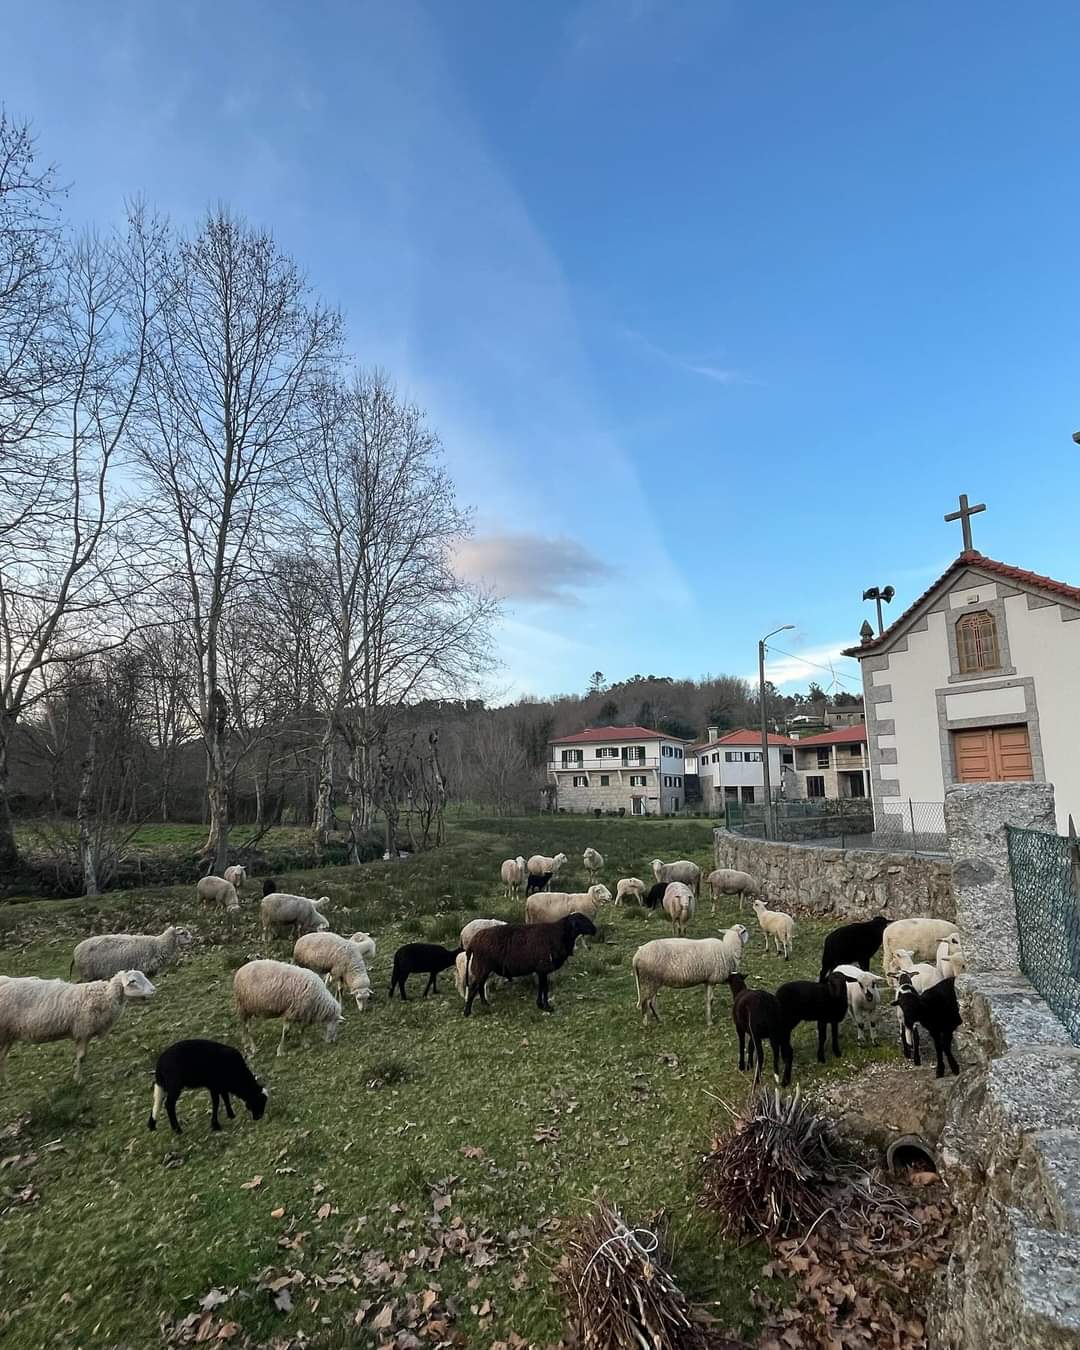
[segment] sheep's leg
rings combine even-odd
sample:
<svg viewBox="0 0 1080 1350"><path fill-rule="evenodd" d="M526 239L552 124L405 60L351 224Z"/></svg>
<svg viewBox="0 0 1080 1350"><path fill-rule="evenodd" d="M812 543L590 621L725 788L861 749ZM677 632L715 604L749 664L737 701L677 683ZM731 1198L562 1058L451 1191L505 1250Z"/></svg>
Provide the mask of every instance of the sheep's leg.
<svg viewBox="0 0 1080 1350"><path fill-rule="evenodd" d="M711 1008L713 987L710 983L706 983L705 990L706 1024L707 1028L711 1028L712 1024Z"/></svg>
<svg viewBox="0 0 1080 1350"><path fill-rule="evenodd" d="M959 1067L952 1050L952 1046L953 1032L948 1032L944 1034L943 1040L944 1052L951 1070L954 1075L959 1075Z"/></svg>
<svg viewBox="0 0 1080 1350"><path fill-rule="evenodd" d="M475 981L469 985L463 1013L465 1017L471 1016L472 1006L478 990L479 985Z"/></svg>
<svg viewBox="0 0 1080 1350"><path fill-rule="evenodd" d="M740 1028L738 1032L739 1040L739 1071L742 1072L746 1070L745 1053L745 1032Z"/></svg>
<svg viewBox="0 0 1080 1350"><path fill-rule="evenodd" d="M818 1037L817 1056L817 1061L822 1064L826 1063L825 1046L828 1027L828 1023L824 1020L819 1020L817 1024Z"/></svg>
<svg viewBox="0 0 1080 1350"><path fill-rule="evenodd" d="M938 1078L943 1078L944 1074L943 1037L942 1033L936 1031L931 1034L935 1050L935 1076Z"/></svg>
<svg viewBox="0 0 1080 1350"><path fill-rule="evenodd" d="M82 1064L88 1049L88 1039L84 1038L76 1042L76 1054L74 1074L74 1080L77 1085L82 1082Z"/></svg>
<svg viewBox="0 0 1080 1350"><path fill-rule="evenodd" d="M434 990L437 994L436 975L434 971L429 974L429 979L424 991L423 996L425 997Z"/></svg>
<svg viewBox="0 0 1080 1350"><path fill-rule="evenodd" d="M907 1026L902 1009L897 1008L897 1018L899 1025L901 1038L902 1050L905 1059L911 1059L911 1045L908 1035Z"/></svg>
<svg viewBox="0 0 1080 1350"><path fill-rule="evenodd" d="M763 1046L758 1032L752 1030L751 1037L751 1050L754 1057L754 1074L752 1087L756 1088L760 1081L763 1065Z"/></svg>
<svg viewBox="0 0 1080 1350"><path fill-rule="evenodd" d="M773 1055L773 1071L774 1083L780 1084L779 1064L780 1056L779 1041L776 1036L769 1037Z"/></svg>
<svg viewBox="0 0 1080 1350"><path fill-rule="evenodd" d="M10 1050L12 1042L0 1042L0 1076L3 1073L7 1056Z"/></svg>
<svg viewBox="0 0 1080 1350"><path fill-rule="evenodd" d="M549 980L546 972L538 972L538 989L537 1006L541 1011L552 1012L549 997Z"/></svg>
<svg viewBox="0 0 1080 1350"><path fill-rule="evenodd" d="M218 1114L220 1101L220 1094L217 1088L211 1088L210 1091L212 1106L211 1125L211 1130L217 1132L221 1130L221 1127Z"/></svg>
<svg viewBox="0 0 1080 1350"><path fill-rule="evenodd" d="M282 1033L276 1053L278 1057L285 1055L285 1045L289 1024L287 1020L283 1020L282 1027Z"/></svg>
<svg viewBox="0 0 1080 1350"><path fill-rule="evenodd" d="M913 1061L915 1066L921 1066L920 1049L920 1041L918 1023L912 1027L912 1037Z"/></svg>
<svg viewBox="0 0 1080 1350"><path fill-rule="evenodd" d="M154 1102L152 1113L152 1121L156 1121L163 1100L173 1133L182 1134L182 1129L178 1120L176 1107L182 1089L177 1088L167 1094L159 1086L155 1085Z"/></svg>
<svg viewBox="0 0 1080 1350"><path fill-rule="evenodd" d="M228 1092L222 1092L222 1097L228 1119L235 1119L235 1113L231 1103L231 1100Z"/></svg>
<svg viewBox="0 0 1080 1350"><path fill-rule="evenodd" d="M839 1038L839 1021L833 1021L831 1025L832 1031L832 1045L834 1056L840 1057L842 1053Z"/></svg>
<svg viewBox="0 0 1080 1350"><path fill-rule="evenodd" d="M781 1045L781 1049L785 1067L781 1086L789 1086L792 1076L793 1056L793 1050L790 1038L790 1033L785 1035Z"/></svg>

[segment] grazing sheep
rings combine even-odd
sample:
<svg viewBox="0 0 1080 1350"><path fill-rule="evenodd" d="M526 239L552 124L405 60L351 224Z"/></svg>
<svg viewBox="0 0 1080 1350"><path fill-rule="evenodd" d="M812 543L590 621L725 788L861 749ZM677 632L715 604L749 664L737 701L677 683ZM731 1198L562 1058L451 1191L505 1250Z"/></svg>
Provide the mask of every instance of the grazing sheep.
<svg viewBox="0 0 1080 1350"><path fill-rule="evenodd" d="M938 944L935 961L937 969L943 978L952 978L966 971L966 961L958 941L946 939Z"/></svg>
<svg viewBox="0 0 1080 1350"><path fill-rule="evenodd" d="M234 997L242 1035L251 1056L257 1052L248 1024L254 1018L282 1018L283 1024L277 1055L284 1056L286 1036L290 1025L301 1027L317 1025L324 1027L326 1042L336 1041L339 1026L343 1019L340 1006L318 975L300 967L275 960L257 959L242 965L234 974Z"/></svg>
<svg viewBox="0 0 1080 1350"><path fill-rule="evenodd" d="M736 869L722 868L710 872L706 879L714 905L721 895L738 895L741 912L744 905L744 899L748 895L755 899L761 895L761 884L748 873Z"/></svg>
<svg viewBox="0 0 1080 1350"><path fill-rule="evenodd" d="M960 944L955 922L924 917L894 921L885 928L882 939L883 953L883 971L887 976L896 973L895 956L898 949L908 950L919 960L933 961L936 957L937 947L940 941L953 939Z"/></svg>
<svg viewBox="0 0 1080 1350"><path fill-rule="evenodd" d="M936 1054L936 1078L944 1077L944 1058L955 1076L959 1074L959 1068L952 1051L953 1034L962 1023L956 994L954 976L944 979L921 994L915 990L911 976L901 974L896 1000L902 1012L906 1029L911 1033L913 1061L916 1066L921 1066L918 1026L922 1025L931 1034Z"/></svg>
<svg viewBox="0 0 1080 1350"><path fill-rule="evenodd" d="M604 857L596 850L589 847L584 850L583 857L583 865L591 885L595 880L604 867Z"/></svg>
<svg viewBox="0 0 1080 1350"><path fill-rule="evenodd" d="M642 1014L643 1024L647 1026L649 1013L659 1022L655 996L661 988L688 988L703 984L705 988L706 1027L712 1027L711 1006L714 986L726 981L737 970L738 956L733 954L725 939L717 938L694 939L675 937L655 939L645 943L636 950L632 962L637 990L637 1005Z"/></svg>
<svg viewBox="0 0 1080 1350"><path fill-rule="evenodd" d="M69 1038L76 1043L74 1082L81 1082L82 1064L90 1040L107 1033L122 1013L127 999L146 999L154 995L155 987L140 970L123 970L106 980L80 984L54 979L0 976L0 1071L13 1044L18 1041L45 1043Z"/></svg>
<svg viewBox="0 0 1080 1350"><path fill-rule="evenodd" d="M802 1021L813 1021L817 1023L818 1038L817 1061L822 1064L826 1063L825 1046L827 1032L831 1026L833 1054L840 1057L839 1025L848 1012L847 982L843 974L834 971L823 981L790 981L776 989L776 997L781 1009L787 1041L790 1046L790 1033ZM790 1083L792 1060L787 1059L782 1086Z"/></svg>
<svg viewBox="0 0 1080 1350"><path fill-rule="evenodd" d="M520 894L521 886L526 874L526 865L523 857L519 856L515 859L508 859L502 862L500 872L501 879L504 885L504 896L509 899L517 899Z"/></svg>
<svg viewBox="0 0 1080 1350"><path fill-rule="evenodd" d="M359 948L360 954L367 963L374 960L376 953L376 939L367 932L353 932L348 941Z"/></svg>
<svg viewBox="0 0 1080 1350"><path fill-rule="evenodd" d="M396 987L400 990L401 1001L407 1001L406 986L407 979L413 974L427 974L429 979L424 991L425 998L429 992L438 993L437 974L455 965L456 957L462 949L451 950L438 944L416 942L402 945L395 953L389 995L392 1000Z"/></svg>
<svg viewBox="0 0 1080 1350"><path fill-rule="evenodd" d="M568 860L566 855L560 852L552 858L544 855L534 855L529 858L526 865L527 872L530 878L536 876L542 876L555 877Z"/></svg>
<svg viewBox="0 0 1080 1350"><path fill-rule="evenodd" d="M173 1131L178 1134L182 1131L176 1112L176 1104L183 1090L190 1088L206 1088L210 1093L212 1105L211 1131L219 1131L221 1127L218 1117L219 1103L223 1100L229 1120L235 1117L230 1098L236 1096L245 1103L255 1121L261 1119L266 1109L268 1094L266 1089L255 1079L241 1053L233 1047L212 1040L189 1039L176 1042L161 1053L156 1062L152 1106L147 1128L154 1131L163 1102Z"/></svg>
<svg viewBox="0 0 1080 1350"><path fill-rule="evenodd" d="M793 945L794 919L787 913L768 909L762 899L756 899L752 904L765 939L765 953L769 951L769 940L771 936L775 947L776 954L780 956L782 944L784 960L789 959Z"/></svg>
<svg viewBox="0 0 1080 1350"><path fill-rule="evenodd" d="M224 878L211 875L201 878L197 884L197 895L198 899L223 905L227 913L233 913L239 910L240 904L238 894L234 885Z"/></svg>
<svg viewBox="0 0 1080 1350"><path fill-rule="evenodd" d="M835 968L835 973L842 974L847 982L848 1009L856 1029L857 1042L861 1045L864 1030L868 1032L868 1038L871 1045L876 1044L876 1021L881 1002L878 986L885 982L883 977L849 964L843 964Z"/></svg>
<svg viewBox="0 0 1080 1350"><path fill-rule="evenodd" d="M695 899L694 892L688 884L676 881L668 884L665 889L662 904L665 912L671 920L675 936L684 936L695 911Z"/></svg>
<svg viewBox="0 0 1080 1350"><path fill-rule="evenodd" d="M831 970L842 964L852 964L869 971L872 958L881 947L883 933L891 921L886 916L878 915L871 919L842 925L832 930L824 939L820 980L824 981Z"/></svg>
<svg viewBox="0 0 1080 1350"><path fill-rule="evenodd" d="M503 926L505 921L492 918L478 918L468 922L462 928L459 939L460 946L463 951L467 951L475 934L489 927Z"/></svg>
<svg viewBox="0 0 1080 1350"><path fill-rule="evenodd" d="M779 1059L783 1055L785 1066L785 1079L790 1080L790 1067L793 1054L780 1005L775 995L765 990L748 988L744 976L734 971L728 980L733 996L732 1016L739 1039L739 1070L743 1071L748 1067L754 1069L754 1086L759 1081L763 1065L763 1040L769 1040L773 1054L773 1079L779 1084ZM747 1039L749 1040L749 1062L744 1053Z"/></svg>
<svg viewBox="0 0 1080 1350"><path fill-rule="evenodd" d="M677 882L683 883L691 887L696 898L700 893L701 868L691 861L683 860L667 863L655 858L651 864L655 881L668 883Z"/></svg>
<svg viewBox="0 0 1080 1350"><path fill-rule="evenodd" d="M600 883L590 887L587 893L570 893L548 892L534 894L526 899L525 916L526 924L553 922L575 912L583 914L595 921L600 906L612 900L610 891Z"/></svg>
<svg viewBox="0 0 1080 1350"><path fill-rule="evenodd" d="M247 879L246 867L242 865L231 865L225 869L223 875L224 879L230 882L235 888L238 894L242 890L243 886Z"/></svg>
<svg viewBox="0 0 1080 1350"><path fill-rule="evenodd" d="M371 984L361 946L328 931L304 934L295 941L292 957L297 965L323 976L328 984L332 980L336 982L336 995L339 1002L343 999L343 990L346 989L353 995L358 1011L363 1012L371 996Z"/></svg>
<svg viewBox="0 0 1080 1350"><path fill-rule="evenodd" d="M322 907L330 903L329 897L323 896L317 900L281 892L275 892L262 898L260 906L261 927L264 941L268 939L272 930L279 936L285 936L290 929L294 939L303 933L324 931L329 928L329 920L320 911Z"/></svg>
<svg viewBox="0 0 1080 1350"><path fill-rule="evenodd" d="M101 934L82 940L75 948L69 968L69 977L76 971L78 980L107 980L122 970L137 969L150 976L177 959L180 949L192 943L193 937L188 928L169 926L159 935Z"/></svg>
<svg viewBox="0 0 1080 1350"><path fill-rule="evenodd" d="M644 906L650 909L654 909L658 908L662 905L664 894L666 891L668 883L664 882L658 882L650 887L644 898L643 902Z"/></svg>
<svg viewBox="0 0 1080 1350"><path fill-rule="evenodd" d="M573 913L556 922L533 924L507 924L486 929L473 937L468 956L468 994L463 1014L470 1017L474 999L479 992L482 1003L487 1004L485 989L488 976L497 974L509 979L535 973L538 983L537 1008L550 1013L549 975L561 967L573 953L577 937L595 935L597 929L590 919L580 913Z"/></svg>
<svg viewBox="0 0 1080 1350"><path fill-rule="evenodd" d="M614 902L615 905L621 905L623 900L624 896L631 896L641 904L645 904L645 885L643 881L634 877L618 879Z"/></svg>
<svg viewBox="0 0 1080 1350"><path fill-rule="evenodd" d="M553 873L527 874L526 891L526 897L535 893L546 890L552 879Z"/></svg>

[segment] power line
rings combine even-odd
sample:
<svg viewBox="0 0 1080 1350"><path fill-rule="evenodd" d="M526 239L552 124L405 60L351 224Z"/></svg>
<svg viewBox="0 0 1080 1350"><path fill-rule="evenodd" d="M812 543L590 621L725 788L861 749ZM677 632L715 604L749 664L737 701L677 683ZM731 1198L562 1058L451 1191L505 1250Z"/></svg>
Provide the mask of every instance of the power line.
<svg viewBox="0 0 1080 1350"><path fill-rule="evenodd" d="M834 680L841 680L861 687L861 681L857 682L852 678L838 673L833 669L822 666L801 656L770 646L766 650L786 656L801 663L830 674Z"/></svg>

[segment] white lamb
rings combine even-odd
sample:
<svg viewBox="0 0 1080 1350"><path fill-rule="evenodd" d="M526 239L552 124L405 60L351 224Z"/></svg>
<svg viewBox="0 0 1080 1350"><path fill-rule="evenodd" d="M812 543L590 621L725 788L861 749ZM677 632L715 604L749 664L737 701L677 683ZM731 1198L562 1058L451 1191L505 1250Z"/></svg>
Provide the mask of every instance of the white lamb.
<svg viewBox="0 0 1080 1350"><path fill-rule="evenodd" d="M204 901L222 904L227 912L236 912L240 908L238 893L233 883L224 878L211 875L201 878L197 884L197 897Z"/></svg>
<svg viewBox="0 0 1080 1350"><path fill-rule="evenodd" d="M466 952L474 936L484 929L499 926L505 926L505 921L492 918L477 918L466 923L461 930L459 944Z"/></svg>
<svg viewBox="0 0 1080 1350"><path fill-rule="evenodd" d="M301 1027L319 1025L325 1027L325 1040L335 1042L342 1018L340 1006L318 975L312 971L278 961L261 959L249 962L237 970L234 977L234 996L242 1034L250 1055L257 1053L248 1023L255 1018L283 1018L283 1025L277 1055L283 1055L288 1027L293 1024Z"/></svg>
<svg viewBox="0 0 1080 1350"><path fill-rule="evenodd" d="M666 886L662 902L664 911L672 921L673 931L676 937L683 937L695 912L696 904L694 892L688 883L674 881Z"/></svg>
<svg viewBox="0 0 1080 1350"><path fill-rule="evenodd" d="M711 1003L714 986L726 981L737 968L737 962L725 940L718 938L693 939L677 937L655 939L640 946L635 953L632 962L637 988L637 1002L646 1026L650 1011L656 1021L660 1021L656 1005L656 995L662 987L683 988L704 984L706 989L706 1025L711 1027Z"/></svg>
<svg viewBox="0 0 1080 1350"><path fill-rule="evenodd" d="M966 961L958 941L946 939L938 944L935 961L937 969L942 978L956 977L966 971Z"/></svg>
<svg viewBox="0 0 1080 1350"><path fill-rule="evenodd" d="M885 982L883 977L851 964L842 964L835 967L835 971L843 975L847 982L847 993L849 1013L856 1029L857 1041L861 1045L864 1029L868 1032L870 1045L876 1044L876 1026L877 1014L881 1006L881 998L878 986Z"/></svg>
<svg viewBox="0 0 1080 1350"><path fill-rule="evenodd" d="M225 869L223 875L224 879L231 883L239 893L247 879L246 867L242 865L231 865Z"/></svg>
<svg viewBox="0 0 1080 1350"><path fill-rule="evenodd" d="M541 876L550 874L554 878L568 861L567 856L561 852L553 857L548 857L544 855L533 855L527 860L526 869L529 876Z"/></svg>
<svg viewBox="0 0 1080 1350"><path fill-rule="evenodd" d="M584 893L534 892L526 901L525 914L525 924L555 922L574 912L580 913L591 919L595 919L600 905L609 902L612 897L607 887L597 883Z"/></svg>
<svg viewBox="0 0 1080 1350"><path fill-rule="evenodd" d="M345 938L329 932L303 934L294 944L293 957L296 964L323 976L327 984L334 980L336 996L340 1004L345 988L353 995L358 1011L363 1012L371 996L371 983L362 951L358 945Z"/></svg>
<svg viewBox="0 0 1080 1350"><path fill-rule="evenodd" d="M678 882L688 885L693 889L695 896L700 895L701 868L690 860L681 860L665 864L660 859L654 859L651 864L655 881L667 883Z"/></svg>
<svg viewBox="0 0 1080 1350"><path fill-rule="evenodd" d="M193 940L191 932L185 927L168 926L160 935L128 934L101 934L83 940L75 947L68 974L76 973L79 980L106 980L124 970L135 969L151 976L177 959L181 948L189 946Z"/></svg>
<svg viewBox="0 0 1080 1350"><path fill-rule="evenodd" d="M588 877L590 884L595 883L597 877L604 867L604 857L596 850L588 846L583 852L583 865Z"/></svg>
<svg viewBox="0 0 1080 1350"><path fill-rule="evenodd" d="M783 912L768 909L762 899L755 899L753 906L765 938L765 953L769 951L769 938L773 939L777 956L781 954L782 945L784 959L789 959L793 946L794 920L792 916Z"/></svg>
<svg viewBox="0 0 1080 1350"><path fill-rule="evenodd" d="M954 940L958 946L960 941L955 922L925 917L896 920L885 928L882 937L882 969L887 976L895 973L895 960L897 951L901 949L909 951L919 960L934 961L936 957L939 942L943 940Z"/></svg>
<svg viewBox="0 0 1080 1350"><path fill-rule="evenodd" d="M911 950L897 949L894 959L896 975L906 974L910 976L912 985L916 992L920 994L942 981L943 977L936 964L925 962L915 962ZM910 1043L908 1039L907 1027L902 1007L897 1003L895 1008L902 1046L906 1058L910 1053ZM949 942L942 942L939 946L949 949Z"/></svg>
<svg viewBox="0 0 1080 1350"><path fill-rule="evenodd" d="M506 859L501 865L500 874L504 887L504 895L509 899L517 899L520 894L521 887L525 879L526 864L523 857L519 856L515 859Z"/></svg>
<svg viewBox="0 0 1080 1350"><path fill-rule="evenodd" d="M458 953L455 959L455 969L454 982L455 988L462 999L466 999L468 992L467 967L468 959L467 950ZM484 996L490 999L493 988L498 984L505 983L500 977L493 974L488 977L485 985ZM491 921L497 923L500 921Z"/></svg>
<svg viewBox="0 0 1080 1350"><path fill-rule="evenodd" d="M127 970L116 973L110 980L79 984L61 980L0 976L0 1071L14 1042L43 1043L72 1038L76 1045L74 1080L80 1083L83 1060L90 1040L107 1033L122 1013L127 999L146 999L154 995L155 987L140 970Z"/></svg>
<svg viewBox="0 0 1080 1350"><path fill-rule="evenodd" d="M618 879L614 905L621 905L624 896L633 896L639 903L643 903L646 889L643 881L635 877Z"/></svg>
<svg viewBox="0 0 1080 1350"><path fill-rule="evenodd" d="M710 872L706 879L714 903L723 895L739 895L740 912L743 908L745 897L757 898L762 894L759 882L749 874L738 869L722 868Z"/></svg>
<svg viewBox="0 0 1080 1350"><path fill-rule="evenodd" d="M260 912L263 937L266 941L272 928L280 935L282 930L291 929L293 938L304 933L323 931L329 929L329 920L320 911L321 907L330 903L329 897L324 896L316 900L287 893L274 892L262 898Z"/></svg>

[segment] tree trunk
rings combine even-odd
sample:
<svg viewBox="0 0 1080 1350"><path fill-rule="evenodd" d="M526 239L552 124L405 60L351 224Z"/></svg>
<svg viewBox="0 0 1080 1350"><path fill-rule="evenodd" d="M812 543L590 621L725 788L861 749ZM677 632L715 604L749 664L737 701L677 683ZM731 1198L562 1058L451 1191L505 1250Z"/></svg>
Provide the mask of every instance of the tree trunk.
<svg viewBox="0 0 1080 1350"><path fill-rule="evenodd" d="M319 774L313 814L313 829L316 845L321 848L326 844L335 824L333 802L333 782L336 721L329 717L320 744Z"/></svg>
<svg viewBox="0 0 1080 1350"><path fill-rule="evenodd" d="M257 832L261 832L264 827L264 799L263 786L258 771L253 776L253 780L256 802L256 815L254 827Z"/></svg>
<svg viewBox="0 0 1080 1350"><path fill-rule="evenodd" d="M94 800L98 740L103 716L103 699L99 693L91 695L92 714L85 757L82 766L76 814L84 896L94 896L100 893L98 879Z"/></svg>
<svg viewBox="0 0 1080 1350"><path fill-rule="evenodd" d="M203 851L213 859L213 874L221 876L227 863L229 830L229 795L228 790L229 770L227 748L227 704L220 692L216 690L210 702L208 724L204 730L207 752L207 800L210 818L208 839Z"/></svg>
<svg viewBox="0 0 1080 1350"><path fill-rule="evenodd" d="M0 871L16 870L20 861L14 830L14 823L10 808L10 766L9 751L15 728L15 717L10 711L2 711L0 715Z"/></svg>

